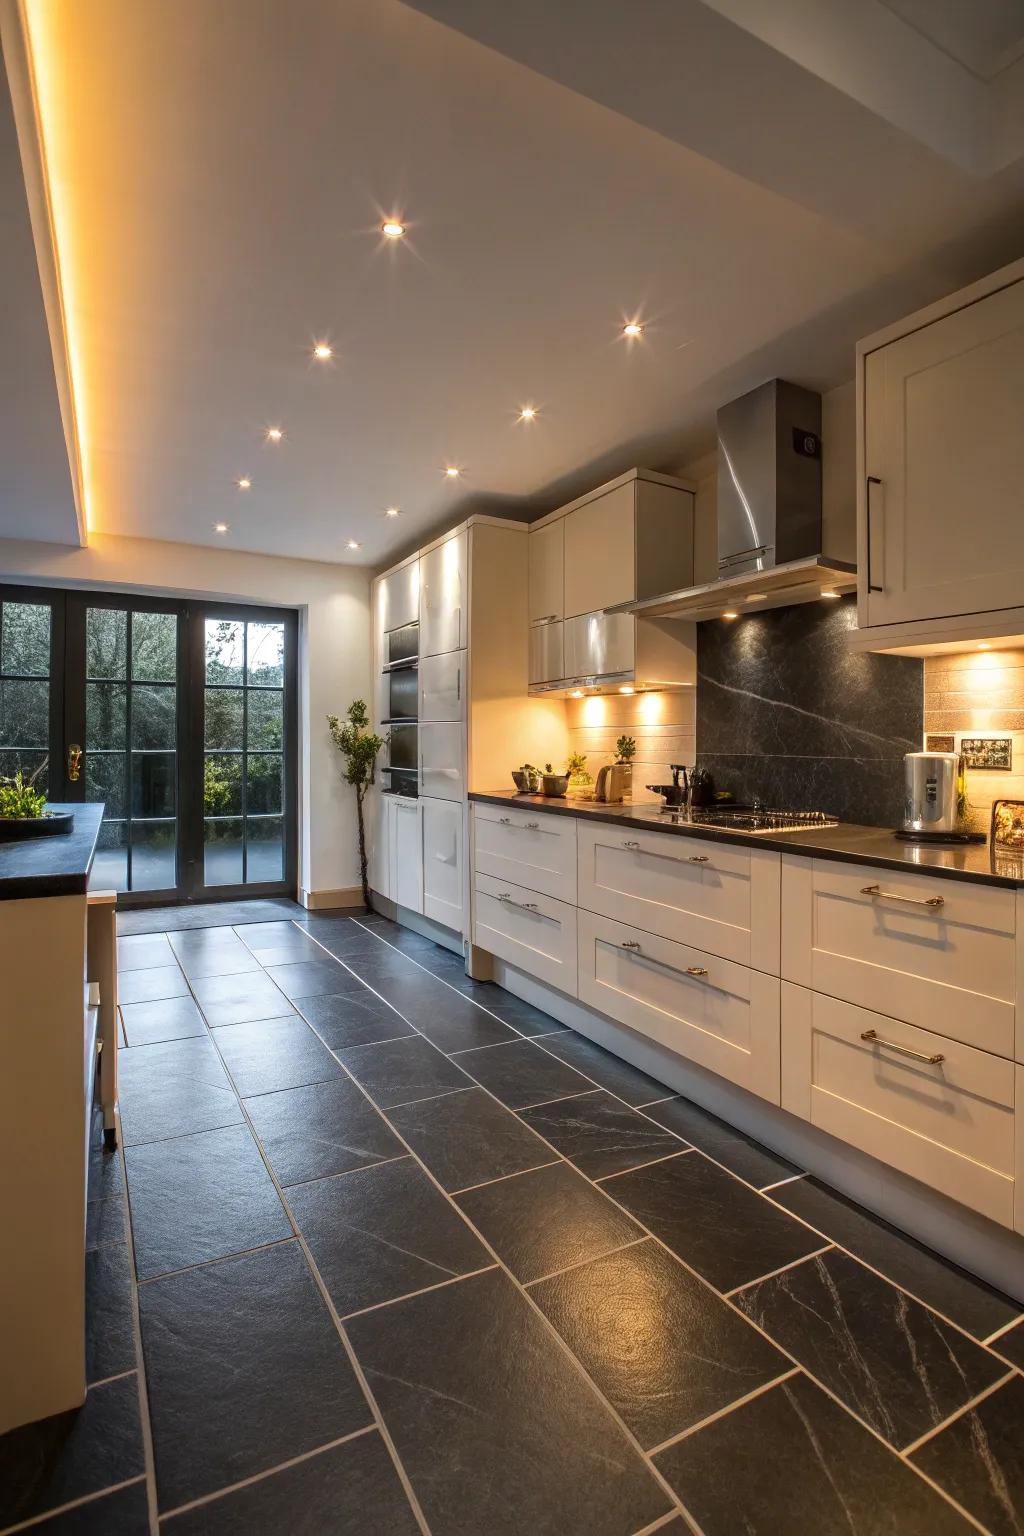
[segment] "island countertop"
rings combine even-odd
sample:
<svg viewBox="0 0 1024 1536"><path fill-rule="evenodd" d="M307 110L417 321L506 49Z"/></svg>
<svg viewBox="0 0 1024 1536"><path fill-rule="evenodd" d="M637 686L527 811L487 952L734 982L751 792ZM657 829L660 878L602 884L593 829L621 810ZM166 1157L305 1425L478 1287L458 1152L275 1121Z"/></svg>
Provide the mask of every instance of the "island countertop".
<svg viewBox="0 0 1024 1536"><path fill-rule="evenodd" d="M0 844L0 901L51 896L85 894L104 810L103 803L51 803L46 808L58 813L71 812L75 815L72 832Z"/></svg>
<svg viewBox="0 0 1024 1536"><path fill-rule="evenodd" d="M917 871L934 876L962 879L1009 888L1024 887L1024 852L993 850L989 844L920 844L899 839L889 829L844 823L801 831L761 833L744 833L698 823L678 822L659 815L659 805L626 803L612 804L520 794L514 791L470 792L469 801L512 806L613 824L625 824L666 835L688 836L846 862L864 864L906 872Z"/></svg>

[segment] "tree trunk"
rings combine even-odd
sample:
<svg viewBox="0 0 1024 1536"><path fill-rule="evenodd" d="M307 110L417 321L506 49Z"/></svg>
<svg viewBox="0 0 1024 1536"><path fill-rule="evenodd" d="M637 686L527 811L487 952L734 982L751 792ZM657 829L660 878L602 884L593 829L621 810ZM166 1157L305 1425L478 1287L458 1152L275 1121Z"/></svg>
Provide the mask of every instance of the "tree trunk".
<svg viewBox="0 0 1024 1536"><path fill-rule="evenodd" d="M365 789L360 786L356 787L359 855L361 882L364 905L368 913L371 909L370 895L368 881L368 862L366 846L364 818L364 801Z"/></svg>

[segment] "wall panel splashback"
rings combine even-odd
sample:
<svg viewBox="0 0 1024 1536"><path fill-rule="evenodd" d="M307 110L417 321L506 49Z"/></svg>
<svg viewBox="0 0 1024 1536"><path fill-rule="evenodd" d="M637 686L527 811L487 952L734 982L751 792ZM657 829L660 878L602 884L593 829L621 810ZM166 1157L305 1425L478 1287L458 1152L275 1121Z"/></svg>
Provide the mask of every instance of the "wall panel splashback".
<svg viewBox="0 0 1024 1536"><path fill-rule="evenodd" d="M1010 767L968 768L967 783L972 825L979 830L989 830L992 801L998 798L1024 799L1024 650L990 650L977 647L966 653L930 656L924 661L924 727L928 744L938 750L958 750L973 743L995 745L995 738L1001 745L987 754L991 762L1009 759ZM1001 744L1009 741L1008 754Z"/></svg>
<svg viewBox="0 0 1024 1536"><path fill-rule="evenodd" d="M634 802L657 802L659 797L646 790L646 784L669 782L669 765L673 763L693 764L695 756L695 691L691 688L672 692L654 692L629 696L603 695L566 703L570 737L570 750L587 754L589 771L596 777L597 768L614 759L616 739L623 734L633 736L638 750L633 762L633 785L632 798Z"/></svg>

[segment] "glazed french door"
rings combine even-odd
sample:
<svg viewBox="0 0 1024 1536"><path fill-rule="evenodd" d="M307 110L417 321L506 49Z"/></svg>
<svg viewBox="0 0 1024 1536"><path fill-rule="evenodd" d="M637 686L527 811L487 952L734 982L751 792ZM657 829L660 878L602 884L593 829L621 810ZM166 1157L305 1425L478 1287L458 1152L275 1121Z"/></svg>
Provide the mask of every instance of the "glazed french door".
<svg viewBox="0 0 1024 1536"><path fill-rule="evenodd" d="M103 800L105 811L93 874L94 886L117 890L122 905L289 893L295 886L296 615L275 610L177 602L117 594L89 594L0 587L0 775L34 775L51 800Z"/></svg>

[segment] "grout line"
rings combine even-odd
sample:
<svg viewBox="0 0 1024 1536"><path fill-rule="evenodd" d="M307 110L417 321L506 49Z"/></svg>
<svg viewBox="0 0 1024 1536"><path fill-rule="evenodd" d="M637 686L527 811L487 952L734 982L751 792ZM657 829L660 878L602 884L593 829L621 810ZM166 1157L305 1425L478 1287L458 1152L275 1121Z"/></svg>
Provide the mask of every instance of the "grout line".
<svg viewBox="0 0 1024 1536"><path fill-rule="evenodd" d="M780 1187L789 1183L800 1181L808 1177L808 1173L799 1173L766 1185L760 1187L759 1192L763 1194Z"/></svg>
<svg viewBox="0 0 1024 1536"><path fill-rule="evenodd" d="M88 1382L86 1388L87 1392L98 1388L103 1387L136 1374L136 1366L126 1370L98 1380Z"/></svg>
<svg viewBox="0 0 1024 1536"><path fill-rule="evenodd" d="M500 1100L495 1100L514 1114L521 1114L527 1110L534 1109L575 1099L586 1096L590 1096L601 1089L589 1089L578 1093L562 1095L557 1098L525 1104L514 1109Z"/></svg>
<svg viewBox="0 0 1024 1536"><path fill-rule="evenodd" d="M628 1168L616 1170L612 1173L600 1176L591 1176L594 1183L601 1185L612 1179L653 1166L664 1161L668 1161L689 1153L695 1152L697 1149L683 1142L678 1148L669 1153Z"/></svg>
<svg viewBox="0 0 1024 1536"><path fill-rule="evenodd" d="M903 1458L909 1458L921 1447L959 1419L975 1409L979 1404L992 1395L1018 1374L1012 1367L1005 1375L986 1388L923 1434L903 1448L899 1453Z"/></svg>
<svg viewBox="0 0 1024 1536"><path fill-rule="evenodd" d="M726 1300L733 1297L744 1291L811 1261L832 1249L833 1245L829 1242L821 1248L798 1258L773 1270L722 1293Z"/></svg>
<svg viewBox="0 0 1024 1536"><path fill-rule="evenodd" d="M223 1254L172 1270L141 1278L138 1282L140 1288L180 1275L221 1263L230 1259L237 1259L290 1243L294 1241L294 1236L278 1239L262 1244L257 1244L245 1249Z"/></svg>
<svg viewBox="0 0 1024 1536"><path fill-rule="evenodd" d="M12 1536L16 1533L36 1528L43 1522L62 1515L67 1512L79 1509L108 1495L134 1485L145 1480L145 1474L139 1474L133 1477L92 1492L45 1511L13 1525L3 1527L0 1536Z"/></svg>
<svg viewBox="0 0 1024 1536"><path fill-rule="evenodd" d="M525 1037L520 1036L518 1039L500 1040L489 1042L483 1045L476 1045L469 1047L462 1047L457 1051L445 1053L453 1060L462 1055L469 1053L496 1048L514 1043L520 1043Z"/></svg>
<svg viewBox="0 0 1024 1536"><path fill-rule="evenodd" d="M163 1145L169 1142L188 1139L193 1136L208 1134L218 1131L233 1129L241 1126L244 1122L240 1120L235 1120L222 1125L210 1126L198 1131L179 1132L167 1137L159 1137L144 1141L132 1141L124 1144L124 1150L130 1152L138 1148L156 1145ZM197 1039L202 1037L182 1037L188 1039Z"/></svg>
<svg viewBox="0 0 1024 1536"><path fill-rule="evenodd" d="M446 1192L453 1199L464 1194L499 1183L505 1183L533 1172L562 1163L566 1163L567 1159L561 1156L533 1166L529 1168L516 1170L512 1173Z"/></svg>
<svg viewBox="0 0 1024 1536"><path fill-rule="evenodd" d="M981 1341L985 1346L992 1346L994 1342L1002 1337L1013 1329L1024 1320L1024 1314L1014 1318L1009 1322L1002 1325L986 1338Z"/></svg>
<svg viewBox="0 0 1024 1536"><path fill-rule="evenodd" d="M479 1086L475 1081L470 1081L463 1087L447 1090L435 1095L430 1095L390 1105L385 1109L375 1104L374 1108L379 1108L384 1115L391 1109L396 1109L455 1095L467 1092ZM373 1101L363 1085L358 1084L372 1104ZM339 1062L344 1070L348 1070L343 1062ZM358 1082L353 1073L352 1080Z"/></svg>
<svg viewBox="0 0 1024 1536"><path fill-rule="evenodd" d="M240 1481L221 1488L212 1493L175 1507L160 1516L161 1522L167 1521L197 1508L204 1507L240 1490L262 1482L281 1472L315 1458L332 1450L376 1431L376 1425L370 1424L326 1444L292 1458Z"/></svg>
<svg viewBox="0 0 1024 1536"><path fill-rule="evenodd" d="M497 1264L490 1264L468 1272L451 1276L447 1279L386 1300L357 1309L349 1313L339 1316L339 1320L343 1325L352 1319L381 1310L418 1296L451 1286L484 1273L488 1273L497 1268Z"/></svg>
<svg viewBox="0 0 1024 1536"><path fill-rule="evenodd" d="M608 1258L648 1241L648 1236L645 1230L642 1236L608 1250L590 1255L586 1258L527 1281L520 1282L524 1289L529 1289L544 1282L568 1273L585 1266Z"/></svg>
<svg viewBox="0 0 1024 1536"><path fill-rule="evenodd" d="M123 1183L123 1199L126 1210L125 1235L130 1271L132 1327L136 1363L140 1425L142 1435L149 1529L153 1536L158 1532L158 1502L155 1463L155 1456L142 1337L139 1300L139 1287L129 1180L121 1114L118 1103L115 1119L117 1131L117 1154L120 1159Z"/></svg>
<svg viewBox="0 0 1024 1536"><path fill-rule="evenodd" d="M683 1096L673 1094L669 1094L664 1096L647 1101L642 1104L631 1106L636 1109L646 1109ZM539 1038L547 1038L545 1037L536 1037Z"/></svg>
<svg viewBox="0 0 1024 1536"><path fill-rule="evenodd" d="M802 1373L799 1368L793 1367L750 1391L734 1401L726 1405L652 1448L649 1454L655 1456L761 1396L784 1382Z"/></svg>
<svg viewBox="0 0 1024 1536"><path fill-rule="evenodd" d="M391 1163L398 1161L408 1160L408 1153L404 1153L386 1158L378 1158L350 1169L341 1170L331 1174L322 1174L310 1179L298 1180L282 1186L284 1190L303 1188L315 1183L322 1183L342 1178L354 1173L362 1172Z"/></svg>
<svg viewBox="0 0 1024 1536"><path fill-rule="evenodd" d="M645 1526L633 1536L656 1536L657 1532L664 1530L667 1525L678 1518L678 1510L672 1509L653 1523ZM695 1532L699 1532L700 1528L693 1523L691 1515L691 1523Z"/></svg>

